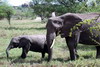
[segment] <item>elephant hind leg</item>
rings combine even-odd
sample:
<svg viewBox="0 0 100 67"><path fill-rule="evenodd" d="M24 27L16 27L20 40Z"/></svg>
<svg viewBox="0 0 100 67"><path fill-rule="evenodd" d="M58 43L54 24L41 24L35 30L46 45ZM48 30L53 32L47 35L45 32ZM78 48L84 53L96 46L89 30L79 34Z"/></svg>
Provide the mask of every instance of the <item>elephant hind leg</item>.
<svg viewBox="0 0 100 67"><path fill-rule="evenodd" d="M42 52L42 58L46 57L45 56L45 52Z"/></svg>
<svg viewBox="0 0 100 67"><path fill-rule="evenodd" d="M41 59L41 63L42 62L45 56L45 52L42 52L41 55L42 55Z"/></svg>
<svg viewBox="0 0 100 67"><path fill-rule="evenodd" d="M96 58L100 58L100 46L96 46L97 54L96 53Z"/></svg>

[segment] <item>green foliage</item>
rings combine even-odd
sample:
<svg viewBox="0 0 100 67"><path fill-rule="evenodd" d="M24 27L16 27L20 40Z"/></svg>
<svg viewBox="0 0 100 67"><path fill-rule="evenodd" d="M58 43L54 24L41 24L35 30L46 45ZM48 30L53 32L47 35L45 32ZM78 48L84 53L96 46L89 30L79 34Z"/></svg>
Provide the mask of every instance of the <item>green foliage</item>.
<svg viewBox="0 0 100 67"><path fill-rule="evenodd" d="M0 17L3 18L5 17L5 19L6 17L9 23L10 26L10 21L11 17L14 13L14 11L12 7L4 3L1 5L0 6Z"/></svg>
<svg viewBox="0 0 100 67"><path fill-rule="evenodd" d="M5 13L3 11L3 6L0 6L0 19L3 19L5 17Z"/></svg>
<svg viewBox="0 0 100 67"><path fill-rule="evenodd" d="M100 23L95 21L100 17L100 15L98 16L93 19L88 19L81 22L80 22L71 28L70 31L69 36L72 37L73 32L76 30L80 29L81 26L85 24L90 25L92 24L93 25L85 29L80 31L80 32L83 31L89 30L92 36L94 37L98 37L100 34ZM100 43L96 41L96 40L91 37L90 36L91 40L92 40L96 43L100 45ZM96 32L93 31L96 30Z"/></svg>
<svg viewBox="0 0 100 67"><path fill-rule="evenodd" d="M86 13L89 12L87 13L92 12L100 12L100 5L87 7L85 4L81 4L84 5L84 6L78 11L82 13Z"/></svg>
<svg viewBox="0 0 100 67"><path fill-rule="evenodd" d="M74 13L78 12L81 7L82 7L79 2L77 2L74 0L56 0L62 5L66 7L63 9L67 9L66 13L69 12Z"/></svg>

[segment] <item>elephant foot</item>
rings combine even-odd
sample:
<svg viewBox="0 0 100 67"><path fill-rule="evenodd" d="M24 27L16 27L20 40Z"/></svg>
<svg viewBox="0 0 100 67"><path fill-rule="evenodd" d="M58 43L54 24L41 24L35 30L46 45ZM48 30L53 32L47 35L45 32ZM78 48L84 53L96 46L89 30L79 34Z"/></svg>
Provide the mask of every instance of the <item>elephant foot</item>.
<svg viewBox="0 0 100 67"><path fill-rule="evenodd" d="M49 54L48 57L47 62L50 62L51 60L51 56Z"/></svg>
<svg viewBox="0 0 100 67"><path fill-rule="evenodd" d="M71 61L74 61L78 59L79 57L80 56L76 54L76 55L72 57L71 55Z"/></svg>
<svg viewBox="0 0 100 67"><path fill-rule="evenodd" d="M77 59L79 58L79 55L76 55Z"/></svg>
<svg viewBox="0 0 100 67"><path fill-rule="evenodd" d="M41 58L40 63L43 63L41 62L45 59L43 58Z"/></svg>
<svg viewBox="0 0 100 67"><path fill-rule="evenodd" d="M47 62L50 62L51 60L52 59L48 59Z"/></svg>
<svg viewBox="0 0 100 67"><path fill-rule="evenodd" d="M100 55L97 56L95 57L100 59Z"/></svg>
<svg viewBox="0 0 100 67"><path fill-rule="evenodd" d="M41 62L42 61L45 59L41 58Z"/></svg>
<svg viewBox="0 0 100 67"><path fill-rule="evenodd" d="M24 59L27 57L25 55L21 55L21 58Z"/></svg>
<svg viewBox="0 0 100 67"><path fill-rule="evenodd" d="M51 54L49 55L48 56L47 62L50 62L52 58L52 55Z"/></svg>

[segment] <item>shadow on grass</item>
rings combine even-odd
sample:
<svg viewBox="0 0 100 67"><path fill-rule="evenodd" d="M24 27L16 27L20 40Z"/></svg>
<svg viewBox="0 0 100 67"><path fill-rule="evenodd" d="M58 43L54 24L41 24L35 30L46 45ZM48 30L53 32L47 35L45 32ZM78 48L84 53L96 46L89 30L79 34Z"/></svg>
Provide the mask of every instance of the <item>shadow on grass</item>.
<svg viewBox="0 0 100 67"><path fill-rule="evenodd" d="M41 64L43 62L48 62L47 59L49 58L45 57L45 58L41 60L41 58L37 60L35 60L35 58L31 60L26 60L19 57L15 59L11 59L13 58L9 59L11 60L11 64L16 63L28 63L33 64L33 63L37 64ZM61 63L70 61L70 58L55 58L50 61L56 61L61 62Z"/></svg>
<svg viewBox="0 0 100 67"><path fill-rule="evenodd" d="M86 55L88 54L79 56L79 58L90 59L96 59L96 56L92 57L94 56L91 54Z"/></svg>
<svg viewBox="0 0 100 67"><path fill-rule="evenodd" d="M0 57L0 60L8 59L7 58L3 57Z"/></svg>
<svg viewBox="0 0 100 67"><path fill-rule="evenodd" d="M70 58L65 59L63 58L54 58L56 59L52 59L52 61L57 61L62 62L66 62L70 61Z"/></svg>
<svg viewBox="0 0 100 67"><path fill-rule="evenodd" d="M41 64L43 61L47 62L47 58L44 58L42 62L40 58L40 60L35 60L35 59L28 61L24 59L18 58L14 59L16 60L11 61L11 64L16 63L30 63L32 66L33 63L37 64ZM52 61L56 61L64 63L62 62L68 62L70 59L56 58L51 60Z"/></svg>
<svg viewBox="0 0 100 67"><path fill-rule="evenodd" d="M91 56L89 56L83 55L85 56L81 56L85 59L93 58L91 54Z"/></svg>
<svg viewBox="0 0 100 67"><path fill-rule="evenodd" d="M16 63L27 63L34 64L32 63L38 64L42 62L40 57L40 60L37 60L33 59L29 61L30 60L27 60L23 59L19 57L11 61L11 64Z"/></svg>
<svg viewBox="0 0 100 67"><path fill-rule="evenodd" d="M5 57L0 57L0 60L5 60L10 61L16 58L14 57L10 57L8 58L4 56Z"/></svg>
<svg viewBox="0 0 100 67"><path fill-rule="evenodd" d="M25 28L13 27L0 27L1 29L10 30L34 30L32 29L41 30L45 30L46 28L45 27L35 28L31 27L29 28Z"/></svg>
<svg viewBox="0 0 100 67"><path fill-rule="evenodd" d="M47 62L47 58L44 58L42 62L41 59L38 60L32 59L32 60L25 60L25 59L20 58L19 56L18 58L15 58L15 57L9 59L9 61L11 61L11 64L13 64L13 63L19 63L19 64L22 64L22 63L29 63L31 66L32 64L41 64L44 61ZM61 62L61 63L68 62L72 60L70 58L55 58L50 61L53 61L56 62L57 61L57 62ZM89 59L89 58L92 58L93 59L93 57L89 55L89 56L82 56L84 59ZM14 58L15 58L15 59ZM74 61L75 61L75 60Z"/></svg>
<svg viewBox="0 0 100 67"><path fill-rule="evenodd" d="M95 46L87 45L81 44L80 46L78 43L77 48L77 50L87 51L94 50L95 51L96 50ZM62 46L63 49L67 49L68 50L67 46Z"/></svg>
<svg viewBox="0 0 100 67"><path fill-rule="evenodd" d="M90 50L96 50L95 47L95 46L88 45L80 44L82 45L78 45L77 48L78 49L83 50L87 50L85 51Z"/></svg>

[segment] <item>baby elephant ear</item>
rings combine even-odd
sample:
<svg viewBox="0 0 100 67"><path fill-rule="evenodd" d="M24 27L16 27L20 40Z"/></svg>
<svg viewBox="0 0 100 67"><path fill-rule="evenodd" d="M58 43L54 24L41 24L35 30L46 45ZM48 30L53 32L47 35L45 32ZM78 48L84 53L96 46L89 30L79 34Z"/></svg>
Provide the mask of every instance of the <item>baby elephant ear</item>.
<svg viewBox="0 0 100 67"><path fill-rule="evenodd" d="M27 41L23 38L22 37L19 41L19 48L23 47L25 45L25 41Z"/></svg>
<svg viewBox="0 0 100 67"><path fill-rule="evenodd" d="M23 47L30 46L30 41L24 38L21 38L19 41L19 48Z"/></svg>

